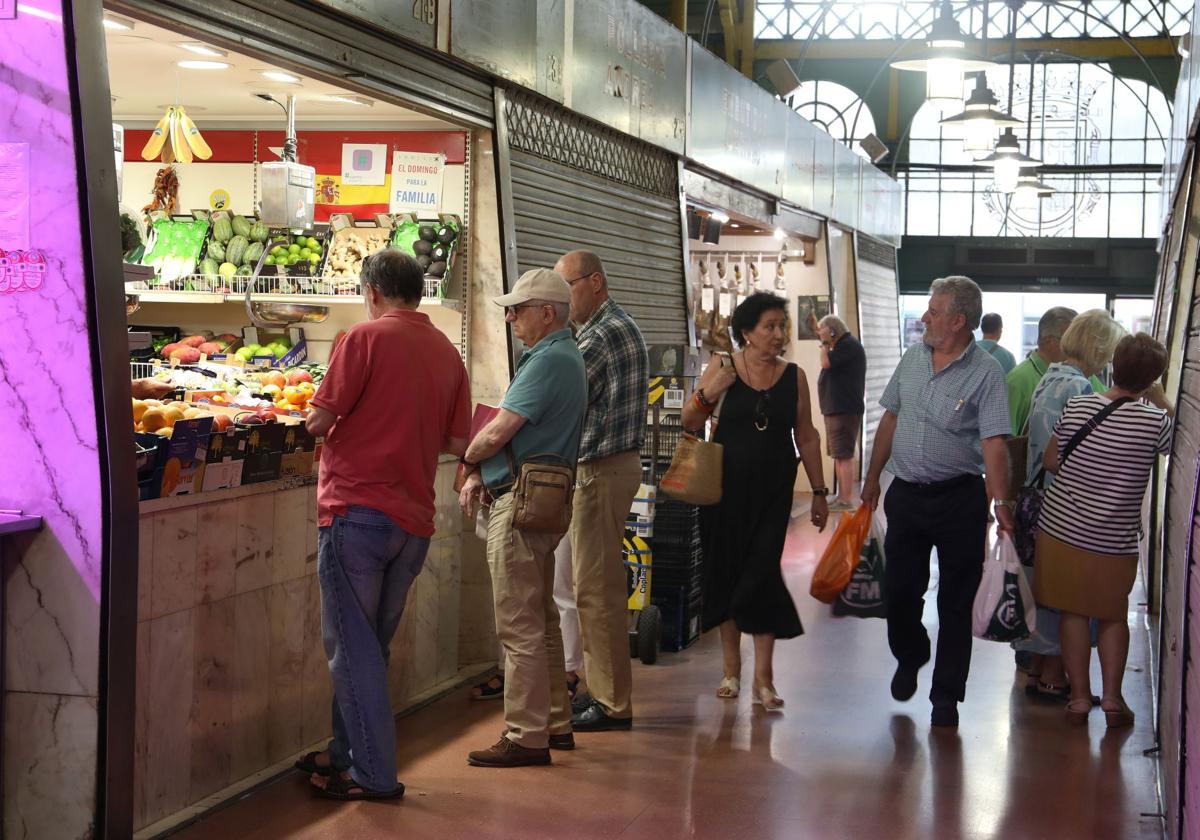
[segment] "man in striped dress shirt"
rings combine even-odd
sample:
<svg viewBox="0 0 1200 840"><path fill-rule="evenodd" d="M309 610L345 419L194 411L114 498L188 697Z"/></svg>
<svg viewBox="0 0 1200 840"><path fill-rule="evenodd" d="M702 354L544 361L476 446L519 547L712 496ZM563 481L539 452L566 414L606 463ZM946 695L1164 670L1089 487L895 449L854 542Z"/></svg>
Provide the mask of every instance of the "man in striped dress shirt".
<svg viewBox="0 0 1200 840"><path fill-rule="evenodd" d="M983 312L980 288L967 277L953 276L933 281L923 340L907 350L880 400L885 412L876 433L871 461L861 497L874 510L880 500L880 475L885 467L895 476L884 503L889 525L885 543L889 646L898 663L890 688L895 700L908 700L916 692L918 671L930 658L930 640L921 620L929 576L930 550L937 548L939 565L938 605L939 633L930 699L933 726L958 726L957 703L963 701L971 654L971 612L986 550L988 505L982 473L986 473L1000 529L1012 533L1013 522L1007 484L1009 469L1005 439L1011 429L1005 378L1002 370L972 338Z"/></svg>

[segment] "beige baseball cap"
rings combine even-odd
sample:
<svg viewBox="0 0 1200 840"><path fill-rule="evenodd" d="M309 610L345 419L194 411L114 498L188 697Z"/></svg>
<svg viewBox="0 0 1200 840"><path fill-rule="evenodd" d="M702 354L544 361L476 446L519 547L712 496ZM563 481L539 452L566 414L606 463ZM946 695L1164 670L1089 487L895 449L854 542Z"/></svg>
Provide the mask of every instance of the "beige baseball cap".
<svg viewBox="0 0 1200 840"><path fill-rule="evenodd" d="M494 298L494 303L501 306L513 306L536 300L560 303L570 303L570 287L562 276L551 269L538 268L527 271L523 274L508 294Z"/></svg>

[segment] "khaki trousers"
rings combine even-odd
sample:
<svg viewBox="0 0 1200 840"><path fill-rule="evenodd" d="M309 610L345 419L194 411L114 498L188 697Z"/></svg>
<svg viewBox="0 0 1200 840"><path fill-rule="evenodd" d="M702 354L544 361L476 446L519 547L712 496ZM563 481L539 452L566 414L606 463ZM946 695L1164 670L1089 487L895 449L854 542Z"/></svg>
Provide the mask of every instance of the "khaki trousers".
<svg viewBox="0 0 1200 840"><path fill-rule="evenodd" d="M504 694L506 737L525 748L546 749L549 734L564 734L571 731L571 714L564 674L565 670L558 610L553 598L555 547L562 538L561 534L526 533L512 528L514 496L510 491L491 506L487 545L487 556L492 578L497 633L504 655Z"/></svg>
<svg viewBox="0 0 1200 840"><path fill-rule="evenodd" d="M624 561L622 552L625 523L642 477L640 454L633 450L605 458L579 463L570 529L576 602L583 639L585 677L589 693L612 718L632 717L632 678L628 634L628 597Z"/></svg>

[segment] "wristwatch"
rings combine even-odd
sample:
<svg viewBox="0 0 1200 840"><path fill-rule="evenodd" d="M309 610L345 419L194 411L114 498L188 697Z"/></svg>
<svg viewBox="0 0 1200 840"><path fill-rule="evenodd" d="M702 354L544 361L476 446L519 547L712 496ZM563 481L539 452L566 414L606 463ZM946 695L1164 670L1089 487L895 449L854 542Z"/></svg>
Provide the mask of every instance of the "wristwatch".
<svg viewBox="0 0 1200 840"><path fill-rule="evenodd" d="M459 458L459 463L469 469L472 469L478 466L478 462L472 462L468 461L464 455Z"/></svg>
<svg viewBox="0 0 1200 840"><path fill-rule="evenodd" d="M812 491L814 497L826 497L829 491L827 487L821 487L819 488L813 488Z"/></svg>
<svg viewBox="0 0 1200 840"><path fill-rule="evenodd" d="M1015 503L1011 500L1006 500L998 499L994 501L994 506L999 507L1004 507L1013 508Z"/></svg>

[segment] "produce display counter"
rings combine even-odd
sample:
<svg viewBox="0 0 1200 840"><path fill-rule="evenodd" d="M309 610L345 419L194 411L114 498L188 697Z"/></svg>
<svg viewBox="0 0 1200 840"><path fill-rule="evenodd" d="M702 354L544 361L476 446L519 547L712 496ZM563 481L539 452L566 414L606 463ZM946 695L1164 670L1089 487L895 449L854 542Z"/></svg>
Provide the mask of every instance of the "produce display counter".
<svg viewBox="0 0 1200 840"><path fill-rule="evenodd" d="M316 477L307 475L188 495L151 499L140 503L135 770L135 824L140 836L150 837L282 770L301 752L322 748L330 733L332 689L321 637L317 556ZM411 589L404 617L392 647L389 674L390 693L398 713L459 682L462 518L452 486L458 461L445 456L438 465L436 531L424 568Z"/></svg>

